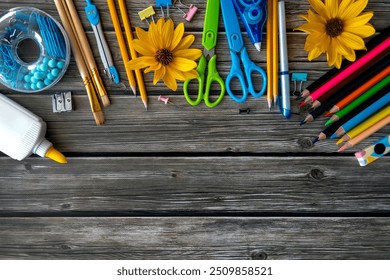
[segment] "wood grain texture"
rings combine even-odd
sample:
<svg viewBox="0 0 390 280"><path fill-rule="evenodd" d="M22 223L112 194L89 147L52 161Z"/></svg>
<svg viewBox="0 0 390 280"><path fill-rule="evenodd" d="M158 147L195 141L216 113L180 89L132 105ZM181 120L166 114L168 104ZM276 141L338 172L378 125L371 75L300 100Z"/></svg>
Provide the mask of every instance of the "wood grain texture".
<svg viewBox="0 0 390 280"><path fill-rule="evenodd" d="M359 181L354 181L355 173L355 159L340 157L327 158L323 157L263 157L259 156L211 157L103 157L90 158L78 157L69 159L69 164L62 166L43 159L29 159L22 163L16 162L9 159L0 159L0 168L7 177L0 178L0 213L7 214L48 213L68 216L71 212L119 215L135 215L148 212L153 214L196 213L203 215L238 214L263 215L291 215L324 213L333 215L358 214L370 215L389 214L390 204L388 185L390 161L385 158L379 166L371 166L360 170ZM371 177L373 170L377 173L375 181ZM344 167L336 170L335 165Z"/></svg>
<svg viewBox="0 0 390 280"><path fill-rule="evenodd" d="M324 127L325 117L303 126L298 125L307 113L307 108L299 109L297 101L292 100L292 120L285 120L277 110L268 113L266 97L250 98L243 104L235 103L227 94L219 106L210 110L203 104L193 108L185 101L180 82L177 92L172 92L161 82L153 85L153 74L145 74L144 78L149 97L149 111L145 112L141 99L134 96L129 87L106 0L92 0L99 10L104 31L123 84L114 86L105 76L93 33L84 13L85 1L74 1L112 104L104 110L105 126L96 127L89 105L88 99L73 56L66 74L56 86L42 93L20 94L0 85L0 91L45 120L47 124L47 138L68 157L68 165L60 165L33 155L20 163L0 153L0 259L390 259L390 172L390 156L361 169L353 153L390 132L390 127L386 127L346 153L336 154L338 148L332 140L322 141L313 146L311 142ZM286 13L289 68L291 72L308 72L307 86L330 69L324 55L309 63L304 46L307 34L293 30L305 21L297 15L306 13L310 6L308 1L286 1ZM177 9L170 9L174 23L184 22L187 34L192 33L196 38L193 47L202 48L201 37L206 1L192 1L199 9L192 22L185 22ZM231 63L222 18L220 18L217 52L218 68L223 79L229 74ZM0 4L0 13L17 6L34 6L60 20L52 0L3 0ZM389 1L370 0L365 11L375 11L371 22L378 31L388 27ZM57 114L52 113L51 93L72 90L74 112ZM138 12L156 1L126 0L134 34L136 25L145 29L148 25L139 19ZM265 69L266 63L265 41L259 54L247 38L243 37L251 59ZM173 104L163 104L156 99L161 95L169 97ZM197 84L192 82L189 90L197 92ZM212 95L216 96L220 90L212 87ZM232 88L238 93L239 85L233 83ZM250 107L250 114L238 112ZM157 9L155 19L162 14Z"/></svg>

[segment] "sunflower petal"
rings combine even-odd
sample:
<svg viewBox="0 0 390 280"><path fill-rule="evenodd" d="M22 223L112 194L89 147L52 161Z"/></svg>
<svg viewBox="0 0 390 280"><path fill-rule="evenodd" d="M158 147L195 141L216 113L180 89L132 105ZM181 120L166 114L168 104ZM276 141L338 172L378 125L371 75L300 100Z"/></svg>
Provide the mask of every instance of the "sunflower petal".
<svg viewBox="0 0 390 280"><path fill-rule="evenodd" d="M325 4L320 0L309 0L310 5L311 5L316 12L320 15L324 17L326 17L327 14Z"/></svg>
<svg viewBox="0 0 390 280"><path fill-rule="evenodd" d="M147 56L143 56L131 60L127 62L126 61L126 66L130 68L129 69L133 70L140 69L147 67L149 67L153 61L155 59Z"/></svg>
<svg viewBox="0 0 390 280"><path fill-rule="evenodd" d="M335 18L338 14L338 0L326 0L325 2L326 12L329 19Z"/></svg>
<svg viewBox="0 0 390 280"><path fill-rule="evenodd" d="M177 90L177 83L173 76L172 76L168 71L165 76L164 74L163 80L166 86L172 90L175 91Z"/></svg>
<svg viewBox="0 0 390 280"><path fill-rule="evenodd" d="M346 32L349 32L358 36L363 37L361 38L366 38L374 34L375 34L375 28L370 24L365 24L367 25L356 27L347 27L343 30Z"/></svg>
<svg viewBox="0 0 390 280"><path fill-rule="evenodd" d="M340 12L339 17L345 20L356 17L357 16L364 10L368 3L368 0L358 0L353 3L341 13Z"/></svg>
<svg viewBox="0 0 390 280"><path fill-rule="evenodd" d="M137 37L139 40L147 42L149 40L148 33L146 31L139 27L137 27L135 28Z"/></svg>
<svg viewBox="0 0 390 280"><path fill-rule="evenodd" d="M148 43L148 41L142 41L138 39L134 39L133 42L134 49L139 53L143 55L152 56L154 56L157 50L153 44Z"/></svg>
<svg viewBox="0 0 390 280"><path fill-rule="evenodd" d="M308 60L311 61L320 56L322 53L319 48L314 48L310 50L308 56Z"/></svg>
<svg viewBox="0 0 390 280"><path fill-rule="evenodd" d="M166 67L164 66L163 65L160 69L156 70L154 74L153 83L154 85L165 76L166 72Z"/></svg>
<svg viewBox="0 0 390 280"><path fill-rule="evenodd" d="M186 49L188 49L193 43L195 39L195 36L191 34L184 37L183 38L180 43L176 46L175 50Z"/></svg>
<svg viewBox="0 0 390 280"><path fill-rule="evenodd" d="M179 23L175 29L174 32L171 44L171 50L174 50L178 45L183 37L184 33L184 23Z"/></svg>
<svg viewBox="0 0 390 280"><path fill-rule="evenodd" d="M193 69L197 67L197 63L195 61L185 58L178 57L174 57L173 61L170 64L171 67L175 67L177 69L181 71L188 71Z"/></svg>
<svg viewBox="0 0 390 280"><path fill-rule="evenodd" d="M162 28L162 32L161 35L163 43L162 49L163 48L165 48L171 50L171 45L173 37L174 31L174 24L172 20L170 19L166 21Z"/></svg>
<svg viewBox="0 0 390 280"><path fill-rule="evenodd" d="M199 58L202 54L202 51L199 49L180 49L180 50L173 52L174 57L179 57L186 58L191 60L195 60Z"/></svg>
<svg viewBox="0 0 390 280"><path fill-rule="evenodd" d="M185 81L186 79L186 78L183 73L183 72L176 69L175 67L167 66L167 73L168 71L173 78L178 80Z"/></svg>
<svg viewBox="0 0 390 280"><path fill-rule="evenodd" d="M345 44L347 46L352 48L353 49L358 50L365 49L365 44L362 38L354 34L348 32L344 32L338 37L340 37L340 41L341 39Z"/></svg>
<svg viewBox="0 0 390 280"><path fill-rule="evenodd" d="M368 13L364 13L359 16L345 20L344 23L344 28L349 27L357 27L362 26L369 22L369 21L373 16L373 12L366 12Z"/></svg>

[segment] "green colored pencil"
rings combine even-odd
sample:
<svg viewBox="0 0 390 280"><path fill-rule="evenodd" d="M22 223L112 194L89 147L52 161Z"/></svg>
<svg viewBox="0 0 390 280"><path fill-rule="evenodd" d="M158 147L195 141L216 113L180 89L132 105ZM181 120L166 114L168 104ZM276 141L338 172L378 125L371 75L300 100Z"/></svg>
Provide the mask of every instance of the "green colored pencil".
<svg viewBox="0 0 390 280"><path fill-rule="evenodd" d="M390 75L389 75L381 81L368 90L345 107L339 111L334 114L325 124L325 126L327 126L331 124L340 119L350 112L355 108L367 100L378 92L383 88L390 84Z"/></svg>

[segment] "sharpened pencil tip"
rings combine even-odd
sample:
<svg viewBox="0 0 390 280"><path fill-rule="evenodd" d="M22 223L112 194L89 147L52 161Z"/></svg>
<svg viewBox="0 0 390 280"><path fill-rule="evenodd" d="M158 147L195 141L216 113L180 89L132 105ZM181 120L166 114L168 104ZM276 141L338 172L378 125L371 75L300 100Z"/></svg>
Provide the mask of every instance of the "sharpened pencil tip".
<svg viewBox="0 0 390 280"><path fill-rule="evenodd" d="M323 115L326 117L329 117L333 114L331 112L327 112Z"/></svg>
<svg viewBox="0 0 390 280"><path fill-rule="evenodd" d="M302 120L300 123L300 127L301 126L307 123L306 120Z"/></svg>
<svg viewBox="0 0 390 280"><path fill-rule="evenodd" d="M319 137L316 137L312 142L312 144L314 144L318 142L320 140Z"/></svg>
<svg viewBox="0 0 390 280"><path fill-rule="evenodd" d="M301 108L306 105L306 102L301 102L299 105L300 109Z"/></svg>
<svg viewBox="0 0 390 280"><path fill-rule="evenodd" d="M341 143L345 140L341 138L336 142L336 145L342 144Z"/></svg>
<svg viewBox="0 0 390 280"><path fill-rule="evenodd" d="M330 137L330 139L333 139L337 137L338 136L335 132L335 134L332 134Z"/></svg>
<svg viewBox="0 0 390 280"><path fill-rule="evenodd" d="M347 147L346 145L343 146L338 149L338 152L340 152L344 151Z"/></svg>
<svg viewBox="0 0 390 280"><path fill-rule="evenodd" d="M130 85L131 88L135 96L137 96L136 91L136 87L134 85Z"/></svg>

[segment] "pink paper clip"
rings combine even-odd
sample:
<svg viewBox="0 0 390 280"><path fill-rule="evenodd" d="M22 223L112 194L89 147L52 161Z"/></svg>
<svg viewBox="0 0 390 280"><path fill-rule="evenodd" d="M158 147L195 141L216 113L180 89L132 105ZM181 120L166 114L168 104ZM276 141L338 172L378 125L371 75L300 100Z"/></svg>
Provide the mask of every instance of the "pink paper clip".
<svg viewBox="0 0 390 280"><path fill-rule="evenodd" d="M191 4L189 8L188 12L183 15L183 18L189 22L190 22L195 15L198 10L198 9L195 5Z"/></svg>

